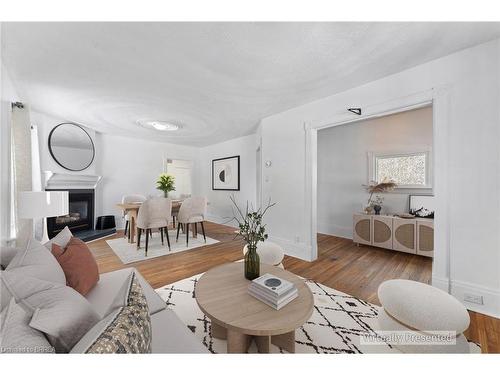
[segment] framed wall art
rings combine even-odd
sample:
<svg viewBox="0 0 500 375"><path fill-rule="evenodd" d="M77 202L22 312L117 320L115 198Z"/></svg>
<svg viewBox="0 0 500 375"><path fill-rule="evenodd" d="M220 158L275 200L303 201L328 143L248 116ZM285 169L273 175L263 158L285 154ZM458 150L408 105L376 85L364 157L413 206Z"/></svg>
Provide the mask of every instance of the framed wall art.
<svg viewBox="0 0 500 375"><path fill-rule="evenodd" d="M426 195L409 195L409 213L418 217L429 218L434 218L435 210L435 205L434 196Z"/></svg>
<svg viewBox="0 0 500 375"><path fill-rule="evenodd" d="M212 190L240 191L240 155L229 157L216 159L212 160Z"/></svg>

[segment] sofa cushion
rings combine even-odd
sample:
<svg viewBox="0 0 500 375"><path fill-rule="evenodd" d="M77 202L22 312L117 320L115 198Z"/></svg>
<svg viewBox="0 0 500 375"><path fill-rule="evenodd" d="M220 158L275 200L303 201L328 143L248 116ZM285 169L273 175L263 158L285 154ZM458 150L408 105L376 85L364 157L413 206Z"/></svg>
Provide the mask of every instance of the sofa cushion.
<svg viewBox="0 0 500 375"><path fill-rule="evenodd" d="M0 319L1 324L0 341L0 353L53 353L54 349L47 340L43 333L30 327L29 324L31 317L22 307L15 303L13 297L7 307L2 311Z"/></svg>
<svg viewBox="0 0 500 375"><path fill-rule="evenodd" d="M107 273L101 274L100 279L96 286L86 295L86 298L92 305L102 318L117 308L124 306L123 298L119 302L117 296L121 293L122 297L124 292L122 289L125 281L132 272L136 272L137 278L142 288L147 300L150 314L154 314L166 308L166 304L152 288L137 270L133 268L127 268Z"/></svg>
<svg viewBox="0 0 500 375"><path fill-rule="evenodd" d="M150 353L152 332L150 317L147 302L139 282L138 282L136 274L132 271L125 282L126 286L127 303L126 306L116 309L102 320L82 338L78 344L73 348L72 353L89 353L93 354L114 353Z"/></svg>
<svg viewBox="0 0 500 375"><path fill-rule="evenodd" d="M21 249L13 247L9 247L1 246L0 249L0 265L1 269L5 269L9 264L15 256Z"/></svg>
<svg viewBox="0 0 500 375"><path fill-rule="evenodd" d="M52 250L52 244L54 243L63 248L64 249L67 245L73 236L69 228L67 226L62 230L54 237L43 245L50 251Z"/></svg>
<svg viewBox="0 0 500 375"><path fill-rule="evenodd" d="M196 337L171 309L165 309L151 316L151 322L153 331L152 342L152 353L209 353L208 349Z"/></svg>
<svg viewBox="0 0 500 375"><path fill-rule="evenodd" d="M379 287L378 292L379 299L386 312L394 319L407 326L415 330L431 333L434 331L453 331L457 335L462 333L468 328L470 320L468 312L465 308L457 299L441 290L430 285L410 280L406 280L397 279L383 282Z"/></svg>
<svg viewBox="0 0 500 375"><path fill-rule="evenodd" d="M17 302L19 297L12 294L5 286L4 279L7 275L17 274L28 277L32 277L43 280L64 284L67 282L63 271L56 259L47 249L34 239L31 239L28 243L25 249L17 251L7 267L5 271L0 271L0 310L6 308L11 298L15 297ZM33 292L40 289L34 284L35 289Z"/></svg>
<svg viewBox="0 0 500 375"><path fill-rule="evenodd" d="M4 282L3 279L3 275L5 271L0 270L0 311L2 311L6 309L10 301L13 297L12 295L6 287Z"/></svg>
<svg viewBox="0 0 500 375"><path fill-rule="evenodd" d="M52 253L63 269L66 279L66 285L71 287L84 296L96 285L99 280L99 273L97 264L94 257L86 244L80 238L72 237L65 249L55 243L52 244Z"/></svg>
<svg viewBox="0 0 500 375"><path fill-rule="evenodd" d="M88 301L73 289L68 286L23 275L19 272L4 272L2 274L2 282L9 292L24 309L32 315L30 326L46 334L50 342L57 352L68 352L75 343L91 328L101 319Z"/></svg>
<svg viewBox="0 0 500 375"><path fill-rule="evenodd" d="M44 280L62 284L66 284L66 279L63 270L53 255L40 243L34 239L31 239L24 250L17 253L9 264L5 271L6 273L14 271L19 272L26 276L29 276Z"/></svg>

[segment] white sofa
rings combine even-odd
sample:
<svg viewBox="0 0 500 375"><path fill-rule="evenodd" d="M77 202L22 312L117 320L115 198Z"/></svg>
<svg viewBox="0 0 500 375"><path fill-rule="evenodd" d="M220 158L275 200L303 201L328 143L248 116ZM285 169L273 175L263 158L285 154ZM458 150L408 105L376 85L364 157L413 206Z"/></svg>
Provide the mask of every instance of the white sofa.
<svg viewBox="0 0 500 375"><path fill-rule="evenodd" d="M126 280L130 276L131 272L135 272L140 283L147 301L151 320L152 332L152 340L151 347L152 353L209 353L205 346L201 343L173 311L167 308L165 303L136 269L132 268L127 268L107 273L101 274L99 282L85 297L98 315L103 319ZM14 249L1 247L0 258L2 269L6 269L16 252ZM69 353L79 353L78 349L79 345L77 343ZM25 322L26 327L20 327L20 332L28 326L29 320ZM2 305L2 315L7 308ZM0 284L4 279L0 278ZM1 272L8 272L8 270Z"/></svg>
<svg viewBox="0 0 500 375"><path fill-rule="evenodd" d="M133 268L127 268L107 273L101 274L99 282L90 292L86 297L98 313L103 317L128 276L131 272L135 272L139 280L147 301L151 318L152 332L152 353L209 353L206 348L194 335L172 310L168 309L165 303L138 271Z"/></svg>

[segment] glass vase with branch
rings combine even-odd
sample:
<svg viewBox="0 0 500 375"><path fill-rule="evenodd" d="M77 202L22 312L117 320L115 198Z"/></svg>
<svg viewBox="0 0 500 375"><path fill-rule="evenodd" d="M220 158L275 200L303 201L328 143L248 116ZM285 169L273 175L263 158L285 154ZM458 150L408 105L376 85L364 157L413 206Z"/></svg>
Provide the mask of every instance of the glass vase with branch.
<svg viewBox="0 0 500 375"><path fill-rule="evenodd" d="M233 220L237 222L238 226L237 236L241 236L247 245L248 250L245 256L245 261L244 265L245 271L245 278L252 280L260 276L260 260L257 251L257 246L259 242L264 242L268 237L265 224L263 224L263 219L267 211L277 203L271 203L270 199L265 207L261 207L255 211L247 202L245 211L241 210L235 200L234 196L230 196L230 199L233 205L232 209L233 213Z"/></svg>

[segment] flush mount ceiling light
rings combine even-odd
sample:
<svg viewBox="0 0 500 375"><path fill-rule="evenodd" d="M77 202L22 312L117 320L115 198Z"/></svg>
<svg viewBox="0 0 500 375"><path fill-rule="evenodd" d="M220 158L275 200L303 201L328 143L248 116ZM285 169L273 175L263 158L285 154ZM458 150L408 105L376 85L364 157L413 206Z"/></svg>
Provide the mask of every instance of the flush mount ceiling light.
<svg viewBox="0 0 500 375"><path fill-rule="evenodd" d="M138 120L137 123L141 126L146 127L144 128L154 129L160 131L175 131L180 129L181 127L180 125L172 123L172 122L161 121L151 120Z"/></svg>

